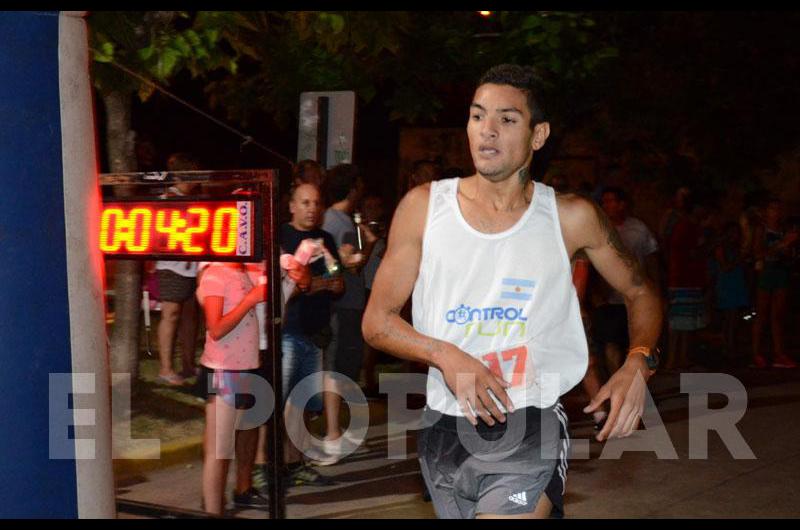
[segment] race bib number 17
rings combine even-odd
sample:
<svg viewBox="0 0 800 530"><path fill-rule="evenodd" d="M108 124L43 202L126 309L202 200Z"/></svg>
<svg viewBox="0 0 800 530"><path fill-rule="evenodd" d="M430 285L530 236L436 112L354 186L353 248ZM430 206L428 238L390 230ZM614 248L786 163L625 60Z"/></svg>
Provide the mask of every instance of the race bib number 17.
<svg viewBox="0 0 800 530"><path fill-rule="evenodd" d="M490 371L497 376L508 381L508 378L504 375L510 372L512 376L510 382L512 387L522 385L528 359L528 350L526 345L523 345L499 352L491 352L480 357L487 365Z"/></svg>

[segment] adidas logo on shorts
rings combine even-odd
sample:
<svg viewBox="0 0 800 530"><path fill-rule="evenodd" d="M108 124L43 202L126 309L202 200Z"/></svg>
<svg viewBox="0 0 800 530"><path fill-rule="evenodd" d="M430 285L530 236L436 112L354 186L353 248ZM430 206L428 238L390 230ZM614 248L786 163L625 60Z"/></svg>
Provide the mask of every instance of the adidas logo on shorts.
<svg viewBox="0 0 800 530"><path fill-rule="evenodd" d="M510 501L515 503L519 505L526 506L527 504L526 492L522 491L524 492L513 494L508 498Z"/></svg>

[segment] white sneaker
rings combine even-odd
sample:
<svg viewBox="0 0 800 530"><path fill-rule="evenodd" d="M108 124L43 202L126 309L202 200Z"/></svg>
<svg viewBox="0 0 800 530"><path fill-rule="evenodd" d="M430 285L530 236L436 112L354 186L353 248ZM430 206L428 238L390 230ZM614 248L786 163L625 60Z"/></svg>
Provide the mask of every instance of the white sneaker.
<svg viewBox="0 0 800 530"><path fill-rule="evenodd" d="M332 465L338 462L343 456L340 451L337 452L327 450L333 448L332 443L323 441L321 447L317 445L306 448L303 452L309 463L319 466L325 466Z"/></svg>
<svg viewBox="0 0 800 530"><path fill-rule="evenodd" d="M362 441L357 437L350 432L352 431L345 431L340 439L345 438L343 443L348 453L361 454L369 452L367 445L366 436Z"/></svg>

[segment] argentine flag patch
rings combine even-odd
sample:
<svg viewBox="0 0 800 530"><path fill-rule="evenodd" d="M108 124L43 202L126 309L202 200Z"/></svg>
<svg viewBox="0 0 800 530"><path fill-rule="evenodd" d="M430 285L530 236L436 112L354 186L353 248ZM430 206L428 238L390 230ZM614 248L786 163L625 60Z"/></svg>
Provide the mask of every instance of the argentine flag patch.
<svg viewBox="0 0 800 530"><path fill-rule="evenodd" d="M502 283L501 298L506 299L520 300L527 301L532 299L532 293L536 283L532 280L513 278L503 278Z"/></svg>

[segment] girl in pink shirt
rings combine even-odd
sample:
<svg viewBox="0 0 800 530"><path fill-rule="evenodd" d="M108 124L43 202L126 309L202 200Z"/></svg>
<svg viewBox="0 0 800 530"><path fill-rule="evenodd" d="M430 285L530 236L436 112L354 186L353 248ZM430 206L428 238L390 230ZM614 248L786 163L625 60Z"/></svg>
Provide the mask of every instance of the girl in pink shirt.
<svg viewBox="0 0 800 530"><path fill-rule="evenodd" d="M254 306L266 300L266 284L253 286L241 263L213 263L202 269L196 295L203 308L206 321L206 340L203 354L200 360L201 370L199 381L206 399L206 423L204 436L203 498L205 511L219 515L223 513L225 483L234 445L237 463L236 484L233 498L234 506L266 508L267 500L252 487L251 476L258 434L257 425L244 430L235 430L243 412L253 406L252 382L259 364L259 343L258 326Z"/></svg>

